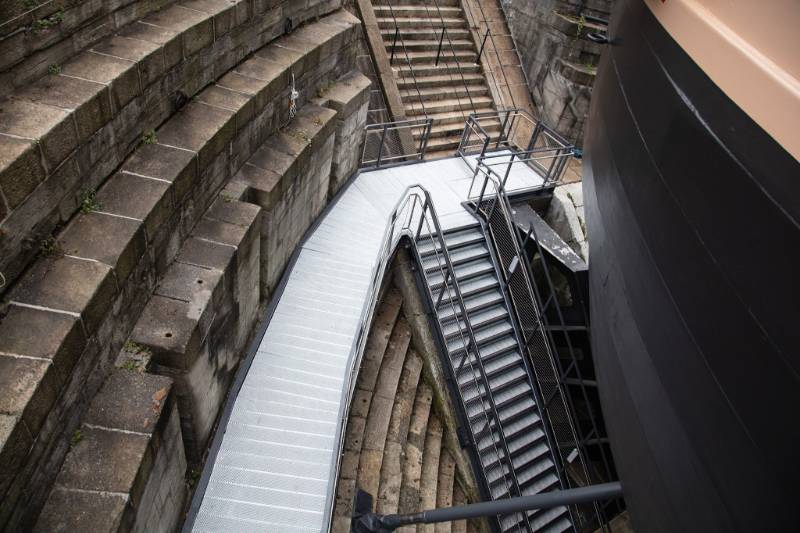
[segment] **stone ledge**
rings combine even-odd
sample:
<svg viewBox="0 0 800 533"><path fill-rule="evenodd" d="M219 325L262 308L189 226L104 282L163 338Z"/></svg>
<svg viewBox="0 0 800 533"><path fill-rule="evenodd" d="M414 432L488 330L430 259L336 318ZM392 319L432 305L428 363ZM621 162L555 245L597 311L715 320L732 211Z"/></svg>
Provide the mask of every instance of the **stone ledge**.
<svg viewBox="0 0 800 533"><path fill-rule="evenodd" d="M49 488L48 472L64 451L61 431L71 431L83 407L81 394L91 394L99 384L161 274L181 250L181 244L236 165L230 152L237 151L242 158L249 157L250 144L237 144L237 138L253 142L276 125L272 117L280 116L271 101L270 107L260 111L253 107L253 119L243 125L248 106L254 106L254 97L239 93L223 105L217 105L225 117L224 131L235 129L237 135L212 158L209 168L201 172L196 152L158 144L142 144L96 193L97 210L77 215L60 236L62 251L40 259L17 282L9 296L13 303L1 326L21 309L34 309L72 319L77 332L52 341L44 358L56 387L56 402L40 435L25 423L19 410L4 416L3 440L0 446L0 461L8 466L0 480L14 485L0 506L0 520L18 522L31 509L38 509L36 499ZM223 214L208 212L208 220L199 225L191 243L232 240L241 227L223 221ZM338 62L345 66L350 60L338 50L313 72L297 74L309 91L316 90L321 75L330 76ZM258 303L258 294L251 290L247 301L245 288L259 285L257 274L254 282L246 281L238 286L237 314L251 316ZM74 155L56 171L59 191L77 182L81 170ZM341 42L348 42L355 26L322 20L316 23L334 29ZM89 230L114 217L127 232L97 233L96 241ZM48 393L51 377L36 383L42 392L32 395L47 403L53 396ZM236 268L244 272L246 262L258 264L258 254L249 254L246 258L235 255ZM228 327L230 318L221 315L214 324L221 328ZM240 319L237 343L248 333ZM115 249L101 244L116 234ZM85 347L77 363L71 362L80 345ZM214 106L212 102L191 102L190 106ZM214 265L198 265L197 254L194 261L181 261L208 268ZM219 231L220 223L232 227L231 231ZM28 457L21 457L20 449L32 450ZM26 489L31 478L37 479L32 489ZM55 182L50 178L40 185L47 186ZM245 103L236 109L230 102ZM27 149L38 146L33 143L23 145ZM0 353L5 340L0 337ZM146 253L139 254L143 243ZM318 167L326 161L315 161ZM214 132L208 141L213 144Z"/></svg>
<svg viewBox="0 0 800 533"><path fill-rule="evenodd" d="M258 233L260 225L260 207L240 202L219 199L206 213L184 245L145 308L131 335L131 341L151 354L152 367L155 372L171 376L176 382L181 420L188 455L193 463L199 459L220 405L241 355L241 349L256 317L258 293L252 289L258 286Z"/></svg>
<svg viewBox="0 0 800 533"><path fill-rule="evenodd" d="M117 369L109 377L91 403L80 431L72 436L73 445L62 466L54 487L33 531L80 531L82 525L91 524L90 530L116 531L129 529L142 514L151 511L145 507L154 504L152 495L162 481L157 465L160 457L167 456L182 465L182 448L174 444L180 441L170 378ZM165 511L177 515L182 509L168 509ZM183 475L177 480L182 483Z"/></svg>
<svg viewBox="0 0 800 533"><path fill-rule="evenodd" d="M59 64L133 21L163 7L170 0L123 0L79 2L71 1L45 2L32 9L26 9L21 1L16 3L25 10L13 19L0 21L0 92L1 96L16 87L23 86L47 72L48 65Z"/></svg>
<svg viewBox="0 0 800 533"><path fill-rule="evenodd" d="M80 201L81 189L95 188L130 151L149 126L160 123L172 113L177 90L190 97L222 71L232 67L240 59L280 34L282 27L281 15L290 1L251 4L250 0L224 1L198 0L169 7L148 15L142 20L129 25L62 66L60 74L48 75L0 102L0 268L9 286L36 251L36 241L47 236L56 224L66 222ZM320 14L321 2L291 10L298 14L300 22ZM246 111L237 114L236 131L250 117ZM217 105L214 109L230 111L225 105ZM203 152L200 164L208 162ZM263 99L260 109L270 102Z"/></svg>

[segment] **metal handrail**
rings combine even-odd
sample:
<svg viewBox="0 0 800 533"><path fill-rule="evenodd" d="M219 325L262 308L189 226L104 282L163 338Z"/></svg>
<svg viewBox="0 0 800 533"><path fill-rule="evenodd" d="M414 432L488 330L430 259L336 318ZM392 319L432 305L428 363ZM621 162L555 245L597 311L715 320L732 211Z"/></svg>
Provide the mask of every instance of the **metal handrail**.
<svg viewBox="0 0 800 533"><path fill-rule="evenodd" d="M488 36L494 51L510 97L512 107L517 107L505 69L505 65L498 51L497 45L494 38L495 34L490 29L489 21L486 16L482 3L478 0L476 2L481 13L482 19L486 26L486 30L481 48L481 54L483 51L484 45ZM518 60L518 64L523 76L527 90L530 91L530 85L527 73L524 67L519 51L515 45L514 50ZM472 27L479 29L478 19L467 1L462 1L465 13L469 17L471 15L473 22ZM499 96L502 98L502 92L493 70L489 69L493 83ZM501 5L504 15L505 13L505 7ZM479 54L478 62L481 56Z"/></svg>
<svg viewBox="0 0 800 533"><path fill-rule="evenodd" d="M396 16L394 12L394 7L391 0L387 0L387 4L389 8L394 24L395 32L395 39L392 54L392 58L394 55L394 46L396 46L396 41L399 36L401 44L405 56L406 62L410 70L413 83L424 116L428 116L419 88L411 61L404 40L400 34ZM406 77L401 74L401 77L404 81Z"/></svg>
<svg viewBox="0 0 800 533"><path fill-rule="evenodd" d="M360 318L357 339L348 358L350 368L340 414L339 449L343 448L345 432L340 430L345 426L349 413L349 407L354 393L357 374L366 344L368 329L374 315L378 296L389 261L398 242L404 237L408 237L419 255L419 240L426 237L431 243L443 281L441 294L436 298L428 285L428 296L432 302L440 301L447 294L447 304L451 306L464 350L464 359L458 368L467 364L480 401L481 411L489 431L492 449L500 466L509 496L521 494L513 468L509 469L511 480L502 468L503 462L499 447L503 449L504 456L510 461L511 457L502 429L496 407L490 394L486 395L489 403L488 410L480 391L479 373L488 390L488 380L477 350L477 344L463 298L446 245L441 227L429 192L419 184L407 187L388 218L377 262L373 268L367 303ZM328 491L327 516L332 514L335 488L332 484ZM462 406L466 413L468 404L456 386ZM340 456L335 465L332 479L338 479ZM492 419L495 421L499 442L493 438ZM444 332L444 326L436 313L440 331ZM473 364L470 360L473 353L477 364ZM476 435L472 435L473 443L477 447ZM464 321L463 327L459 320L459 315ZM489 479L485 470L484 479ZM448 281L453 283L448 289Z"/></svg>
<svg viewBox="0 0 800 533"><path fill-rule="evenodd" d="M556 132L523 110L515 109L508 109L469 115L457 153L474 169L473 186L481 164L487 167L505 165L503 176L493 170L501 179L504 187L514 164L525 164L542 177L543 181L540 187L546 187L560 181L568 159L573 153L574 147ZM486 120L499 121L502 125L495 140L480 123ZM530 136L523 139L522 148L516 134L521 125L533 127ZM495 154L486 154L493 143L494 149L505 148L508 152ZM477 164L473 164L469 157L476 154L477 148ZM549 166L545 166L541 161L550 161ZM473 135L477 137L477 142L473 142Z"/></svg>
<svg viewBox="0 0 800 533"><path fill-rule="evenodd" d="M365 127L366 136L362 152L360 168L372 167L379 168L389 162L396 162L402 160L423 159L427 150L427 146L432 126L432 118L421 118L389 122L369 124ZM417 152L384 155L384 149L388 140L394 133L404 129L417 130L422 128L422 132L419 138ZM367 159L367 150L369 146L369 136L371 131L381 131L380 142L376 159Z"/></svg>
<svg viewBox="0 0 800 533"><path fill-rule="evenodd" d="M455 62L458 73L464 86L466 95L469 100L473 114L476 110L476 107L468 88L464 75L462 71L460 62L455 52L455 49L445 23L438 0L434 0L434 4L438 15L442 25L442 36L447 38L452 57ZM432 19L430 15L430 8L429 4L424 4L428 20L430 21L431 29L434 29ZM458 102L462 117L466 116L461 105L461 98L456 96ZM452 73L448 73L449 78L453 80Z"/></svg>
<svg viewBox="0 0 800 533"><path fill-rule="evenodd" d="M486 222L487 232L499 256L515 315L524 333L524 344L528 352L541 393L545 395L545 382L553 391L549 398L545 398L541 411L546 415L557 441L557 447L563 465L572 463L577 457L585 480L591 483L586 456L586 439L579 436L580 430L573 421L574 405L570 396L564 392L565 372L555 352L553 334L545 327L546 319L543 310L541 295L535 282L530 263L521 245L519 235L513 222L511 206L501 181L479 164L479 171L484 177L479 196L474 199L474 209ZM543 336L548 365L537 364L531 348L531 340L537 335ZM497 235L498 229L510 233L512 245L511 257L503 261ZM520 307L527 303L536 313L533 329L525 332L526 317L521 316ZM560 417L565 418L569 428L569 436L557 431L554 421ZM594 512L598 527L604 525L603 514L595 501ZM514 289L511 277L515 275L524 282L522 291ZM574 368L580 372L570 342L569 350ZM607 473L611 473L603 450L600 450ZM592 433L599 433L594 416L590 414L593 427ZM559 318L563 323L563 316L557 306ZM500 221L493 217L496 213L500 213ZM546 277L550 283L549 272Z"/></svg>

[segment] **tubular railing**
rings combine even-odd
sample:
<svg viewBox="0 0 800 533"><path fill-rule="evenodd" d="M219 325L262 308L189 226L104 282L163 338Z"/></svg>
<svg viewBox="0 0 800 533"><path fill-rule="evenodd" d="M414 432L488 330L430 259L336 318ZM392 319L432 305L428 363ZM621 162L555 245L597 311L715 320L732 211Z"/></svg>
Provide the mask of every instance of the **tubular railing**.
<svg viewBox="0 0 800 533"><path fill-rule="evenodd" d="M546 315L546 310L553 306L563 327L564 320L554 291L550 290L547 300L543 301L530 264L512 217L512 209L500 178L488 167L479 165L476 174L478 194L470 196L476 214L486 223L482 226L496 253L516 319L523 337L522 341L530 359L543 403L541 409L554 435L562 469L573 464L588 485L598 481L587 461L587 446L590 439L599 437L599 425L593 413L589 411L591 431L584 436L573 418L576 409L572 398L565 390L565 378L571 371L581 377L578 361L568 339L569 367L565 370L557 353ZM582 527L605 527L603 505L594 501L592 509L577 508L573 514L583 522ZM612 475L609 462L601 445L600 452L607 479ZM591 409L586 389L581 385L587 409ZM546 282L552 283L545 263ZM565 481L576 483L569 475L563 475ZM533 233L532 227L527 238Z"/></svg>
<svg viewBox="0 0 800 533"><path fill-rule="evenodd" d="M468 377L476 389L480 403L480 415L489 434L472 435L473 443L477 451L478 440L487 437L491 439L490 450L496 459L508 497L521 496L518 480L511 468L509 473L503 469L504 459L510 461L511 456L502 429L496 407L490 394L481 395L481 381L488 387L488 380L477 350L477 344L458 282L454 274L454 268L443 237L443 233L434 207L429 192L419 185L414 185L407 188L388 218L377 262L373 268L367 304L362 312L356 341L349 357L350 371L340 413L339 448L344 445L344 429L349 413L349 407L355 388L356 378L366 343L368 330L377 305L378 296L388 264L398 243L404 237L408 237L420 257L418 248L421 242L430 243L436 262L436 267L443 280L441 291L437 294L427 285L429 301L440 308L443 303L453 311L458 337L464 348L464 354L456 372L466 369ZM463 410L468 413L469 402L462 396L460 388L456 387ZM334 488L328 491L328 516L332 511ZM439 330L444 335L444 326L436 312ZM332 479L337 479L339 466L337 461ZM483 475L488 487L488 471L484 468ZM529 526L525 530L532 533Z"/></svg>
<svg viewBox="0 0 800 533"><path fill-rule="evenodd" d="M479 0L475 3L477 3L481 18L479 18L472 10L470 2L466 1L462 2L467 19L472 18L471 27L475 28L478 35L483 34L481 46L477 61L479 63L484 52L487 40L489 41L496 57L497 62L510 98L510 105L515 108L517 107L508 77L505 70L506 65L498 49L495 39L496 34L492 32L481 1ZM517 66L522 73L526 88L529 92L530 85L527 78L527 73L522 66L522 61L516 46L514 49L518 62ZM487 69L498 94L502 99L503 94L494 69ZM479 22L485 23L485 30L484 32ZM505 104L505 102L499 102L499 104Z"/></svg>
<svg viewBox="0 0 800 533"><path fill-rule="evenodd" d="M472 167L477 177L480 165L487 168L494 174L498 176L506 192L512 189L507 182L516 165L526 165L542 177L541 187L548 187L559 182L574 147L549 127L536 120L523 110L511 109L470 115L466 123L457 153ZM484 126L485 122L500 123L500 129L495 135L490 134ZM528 136L527 131L533 132ZM490 151L502 150L495 153Z"/></svg>
<svg viewBox="0 0 800 533"><path fill-rule="evenodd" d="M366 133L360 168L379 168L383 166L413 160L422 160L425 155L432 125L432 118L417 119L370 124L365 127ZM401 137L406 131L410 134L416 132L421 132L419 139L414 145L414 152L408 152L404 147Z"/></svg>
<svg viewBox="0 0 800 533"><path fill-rule="evenodd" d="M471 110L474 114L476 107L465 78L461 68L461 64L456 53L455 48L449 34L438 0L434 0L434 6L442 27L442 32L439 47L439 53L441 53L442 39L446 38L453 61L455 62L457 71L465 90L465 93L470 103ZM435 29L433 26L433 18L430 14L430 7L428 3L424 4L428 20L430 21L431 29ZM461 98L456 96L462 116L467 117L461 105ZM451 80L453 79L452 73L447 73ZM439 58L437 53L436 65L438 65Z"/></svg>

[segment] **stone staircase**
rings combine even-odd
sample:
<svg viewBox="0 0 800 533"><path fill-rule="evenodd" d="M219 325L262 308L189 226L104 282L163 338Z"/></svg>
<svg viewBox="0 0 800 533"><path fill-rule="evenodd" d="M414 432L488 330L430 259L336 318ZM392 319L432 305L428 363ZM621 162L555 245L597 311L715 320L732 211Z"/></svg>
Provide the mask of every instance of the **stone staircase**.
<svg viewBox="0 0 800 533"><path fill-rule="evenodd" d="M0 26L0 50L23 38L28 44L0 68L0 170L0 404L0 531L43 530L86 530L86 523L111 531L173 529L172 512L180 517L184 496L173 490L173 503L157 526L138 512L149 482L163 488L157 465L163 451L178 466L181 491L187 465L199 466L225 394L259 314L303 233L354 167L366 110L367 84L354 69L357 20L332 0L253 2L249 0L187 0L178 2L122 0L118 2L69 3L60 11L44 6ZM97 435L136 435L150 444L126 448L130 476L99 483L116 448ZM136 385L118 376L137 375L142 389L168 390L161 408L134 402ZM288 112L292 78L299 94L297 116L289 122ZM158 427L124 425L128 411ZM40 60L57 61L38 78L32 65ZM163 447L166 427L177 435L179 446ZM134 404L104 406L105 398L130 399Z"/></svg>
<svg viewBox="0 0 800 533"><path fill-rule="evenodd" d="M436 391L427 375L425 356L416 351L412 342L413 333L406 317L401 293L395 288L389 288L378 306L368 338L348 421L337 492L333 532L348 533L356 488L362 488L374 497L375 511L381 513L406 513L466 503L465 485L475 487L471 472L459 470L455 456L461 451L452 449L453 438L442 438L448 432L454 432L451 414L443 412L442 403L435 397L442 391ZM400 528L403 532L421 531L434 533L484 531L485 522L459 522Z"/></svg>
<svg viewBox="0 0 800 533"><path fill-rule="evenodd" d="M460 141L465 121L470 113L492 111L495 107L490 91L478 60L478 52L459 0L373 0L373 8L383 42L389 56L394 76L407 119L432 117L433 123L427 150L433 157L453 154ZM415 139L419 139L422 131L415 131ZM442 43L438 64L440 39Z"/></svg>

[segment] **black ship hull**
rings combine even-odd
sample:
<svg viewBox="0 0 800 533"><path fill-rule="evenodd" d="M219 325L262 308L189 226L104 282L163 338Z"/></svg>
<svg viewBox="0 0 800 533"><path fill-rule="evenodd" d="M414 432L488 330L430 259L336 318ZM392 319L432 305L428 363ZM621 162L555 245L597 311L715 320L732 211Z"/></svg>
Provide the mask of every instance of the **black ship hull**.
<svg viewBox="0 0 800 533"><path fill-rule="evenodd" d="M800 488L800 263L800 164L721 91L677 44L641 0L619 0L609 31L610 42L598 70L585 142L584 181L590 248L592 340L605 419L626 498L636 531L800 531L800 515L794 507Z"/></svg>

